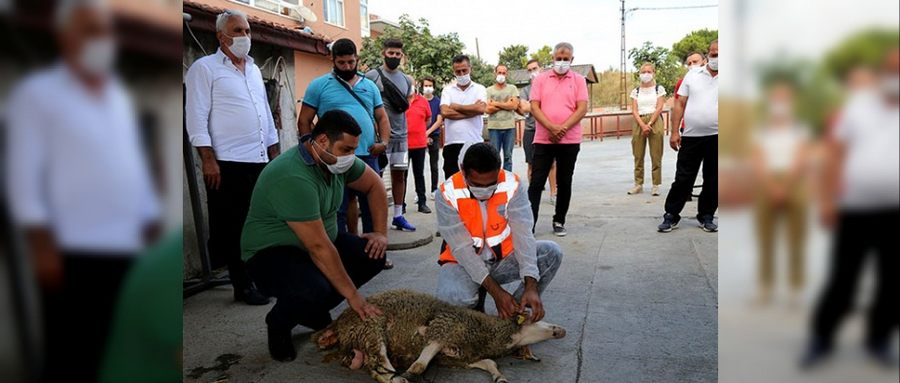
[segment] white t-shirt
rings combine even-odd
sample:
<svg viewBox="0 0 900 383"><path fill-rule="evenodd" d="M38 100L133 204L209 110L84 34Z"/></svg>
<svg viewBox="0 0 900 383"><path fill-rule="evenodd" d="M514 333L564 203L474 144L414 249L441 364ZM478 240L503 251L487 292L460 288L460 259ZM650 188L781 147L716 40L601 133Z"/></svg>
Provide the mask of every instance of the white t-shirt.
<svg viewBox="0 0 900 383"><path fill-rule="evenodd" d="M678 96L689 97L684 113L684 119L685 127L682 135L686 137L696 137L718 135L718 76L713 77L705 67L691 69L685 76L678 91Z"/></svg>
<svg viewBox="0 0 900 383"><path fill-rule="evenodd" d="M458 120L444 119L445 129L444 134L445 140L445 144L459 144L483 142L482 132L484 123L482 114L468 118ZM449 105L454 103L464 105L469 105L474 104L478 101L486 102L486 88L479 84L473 82L464 90L460 89L456 84L445 87L441 95L441 105Z"/></svg>
<svg viewBox="0 0 900 383"><path fill-rule="evenodd" d="M755 139L761 150L764 158L766 169L775 172L781 172L788 171L794 165L798 152L803 144L807 142L809 138L809 132L806 126L798 125L793 125L782 129L774 128L765 129L757 131Z"/></svg>
<svg viewBox="0 0 900 383"><path fill-rule="evenodd" d="M658 84L655 89L651 87L641 87L633 89L630 96L631 99L636 99L638 106L638 113L641 115L653 114L655 111L658 98L666 96L666 92L664 87Z"/></svg>
<svg viewBox="0 0 900 383"><path fill-rule="evenodd" d="M886 104L880 94L872 91L865 91L852 96L848 101L836 126L835 136L845 144L845 157L842 171L840 205L845 210L870 210L900 207L900 108Z"/></svg>

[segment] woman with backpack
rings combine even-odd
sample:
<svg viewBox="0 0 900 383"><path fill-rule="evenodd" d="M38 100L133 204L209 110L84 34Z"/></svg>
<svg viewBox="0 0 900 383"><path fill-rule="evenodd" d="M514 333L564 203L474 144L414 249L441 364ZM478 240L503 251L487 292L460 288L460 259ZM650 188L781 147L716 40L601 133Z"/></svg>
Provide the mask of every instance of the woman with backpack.
<svg viewBox="0 0 900 383"><path fill-rule="evenodd" d="M649 143L652 171L652 186L651 193L654 197L659 195L659 187L661 183L661 165L665 133L664 124L660 117L665 100L666 91L661 85L657 85L654 78L655 74L655 66L650 63L644 63L639 70L640 85L631 92L632 106L632 114L634 118L632 137L632 147L634 158L634 187L628 190L629 195L637 194L643 192L645 150Z"/></svg>

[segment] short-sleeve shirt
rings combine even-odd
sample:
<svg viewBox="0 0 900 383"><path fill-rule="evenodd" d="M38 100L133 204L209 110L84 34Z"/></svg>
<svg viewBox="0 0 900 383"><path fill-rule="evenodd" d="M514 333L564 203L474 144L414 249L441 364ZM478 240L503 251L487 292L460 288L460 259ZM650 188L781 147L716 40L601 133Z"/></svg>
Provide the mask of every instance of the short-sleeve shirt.
<svg viewBox="0 0 900 383"><path fill-rule="evenodd" d="M686 137L697 137L718 135L718 76L713 76L704 66L690 70L685 76L677 92L678 96L689 97L684 112L684 131L682 135Z"/></svg>
<svg viewBox="0 0 900 383"><path fill-rule="evenodd" d="M407 134L407 122L405 112L399 112L393 109L390 103L384 103L385 108L391 125L390 140L406 140ZM392 72L382 67L381 70L384 74L401 92L405 92L407 96L414 94L413 84L408 76L398 69ZM364 75L374 82L379 90L383 92L383 80L376 69L372 69Z"/></svg>
<svg viewBox="0 0 900 383"><path fill-rule="evenodd" d="M431 109L426 99L420 95L416 95L410 104L410 108L406 111L408 128L408 149L419 149L427 147L427 139L426 132L428 127L427 122L431 120Z"/></svg>
<svg viewBox="0 0 900 383"><path fill-rule="evenodd" d="M551 122L558 124L565 122L575 111L579 101L588 101L587 83L585 77L569 69L564 75L560 76L553 71L544 71L532 81L530 100L540 102L540 109ZM566 134L558 143L563 144L576 144L582 141L582 128L579 121L568 130ZM537 120L534 144L551 144L549 130L543 126Z"/></svg>
<svg viewBox="0 0 900 383"><path fill-rule="evenodd" d="M360 126L362 133L359 138L359 144L355 152L356 155L364 156L369 155L368 148L375 143L376 135L376 128L374 124L374 110L383 106L381 95L375 84L371 81L361 76L352 87L353 90L365 104L365 108L339 83L340 79L329 73L313 80L308 86L302 102L316 111L316 115L320 118L327 112L333 110L342 110L350 114Z"/></svg>
<svg viewBox="0 0 900 383"><path fill-rule="evenodd" d="M535 130L535 119L531 113L526 113L525 116L524 130L528 130L531 131ZM520 99L526 101L530 101L531 83L521 89L519 94Z"/></svg>
<svg viewBox="0 0 900 383"><path fill-rule="evenodd" d="M311 153L306 150L304 143L310 139L308 135L301 138L301 143L278 156L264 168L253 190L250 206L241 237L242 259L246 262L259 251L270 247L281 246L295 246L307 250L303 244L287 223L310 221L321 219L329 239L335 241L337 234L336 214L342 202L345 185L361 177L366 167L365 163L358 158L346 173L326 177L327 170L316 164Z"/></svg>
<svg viewBox="0 0 900 383"><path fill-rule="evenodd" d="M503 110L499 110L494 113L488 115L487 122L488 129L510 129L515 128L515 121L516 115L515 111ZM507 101L511 98L518 97L518 89L513 84L507 84L500 90L496 84L486 89L486 93L487 99L502 103Z"/></svg>
<svg viewBox="0 0 900 383"><path fill-rule="evenodd" d="M666 95L666 91L662 85L657 85L654 90L653 86L648 88L643 87L639 87L632 90L630 98L637 100L638 108L638 113L641 115L653 114L656 110L657 101L659 97L663 97Z"/></svg>
<svg viewBox="0 0 900 383"><path fill-rule="evenodd" d="M440 114L440 101L441 103L440 97L433 96L431 100L427 100L430 107L431 113L431 119L428 127L433 126L436 120ZM441 132L441 128L439 127L432 132L431 136L439 136Z"/></svg>
<svg viewBox="0 0 900 383"><path fill-rule="evenodd" d="M482 131L484 127L483 115L477 115L468 118L456 120L445 119L445 130L444 135L445 141L445 145L455 144L476 143L483 142ZM449 105L453 104L468 105L474 104L478 101L486 102L486 91L485 87L479 84L473 82L463 90L456 84L444 88L441 98L441 105Z"/></svg>

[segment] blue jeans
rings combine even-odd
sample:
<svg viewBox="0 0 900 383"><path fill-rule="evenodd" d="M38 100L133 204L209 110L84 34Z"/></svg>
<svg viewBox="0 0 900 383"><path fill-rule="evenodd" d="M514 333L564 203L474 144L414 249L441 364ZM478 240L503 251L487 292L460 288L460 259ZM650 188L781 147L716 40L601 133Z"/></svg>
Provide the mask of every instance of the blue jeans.
<svg viewBox="0 0 900 383"><path fill-rule="evenodd" d="M516 129L489 129L490 142L492 146L498 150L498 152L503 152L503 168L508 171L512 171L512 153L515 141Z"/></svg>
<svg viewBox="0 0 900 383"><path fill-rule="evenodd" d="M477 304L479 286L469 275L462 266L457 263L446 263L441 266L438 279L437 298L454 305L472 308ZM561 264L563 253L559 245L552 241L538 240L536 244L537 264L539 272L538 290L541 294L552 280ZM499 285L524 280L519 274L519 265L513 253L509 256L496 263L488 263L489 274ZM518 301L524 292L524 284L520 283L513 295Z"/></svg>
<svg viewBox="0 0 900 383"><path fill-rule="evenodd" d="M345 187L342 203L337 214L337 225L339 234L348 232L347 213L350 197L353 196L357 197L360 215L362 219L363 227L362 233L369 233L374 231L371 213L369 207L368 199L366 194L359 192L348 187ZM357 156L378 174L382 174L379 165L377 156Z"/></svg>

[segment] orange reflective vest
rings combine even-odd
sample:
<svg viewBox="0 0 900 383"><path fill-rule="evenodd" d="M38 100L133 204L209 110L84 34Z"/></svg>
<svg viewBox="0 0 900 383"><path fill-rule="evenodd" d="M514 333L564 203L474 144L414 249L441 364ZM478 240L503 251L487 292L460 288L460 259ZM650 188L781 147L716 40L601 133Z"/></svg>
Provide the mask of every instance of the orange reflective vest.
<svg viewBox="0 0 900 383"><path fill-rule="evenodd" d="M506 205L512 198L518 187L519 179L516 174L504 170L499 173L498 184L495 194L487 201L486 211L488 220L484 223L480 201L472 197L464 179L463 172L459 172L440 185L441 196L456 210L465 226L471 235L476 255L480 254L486 243L494 259L503 259L513 252L513 243L506 213ZM453 255L449 246L444 242L441 247L438 263L457 262Z"/></svg>

